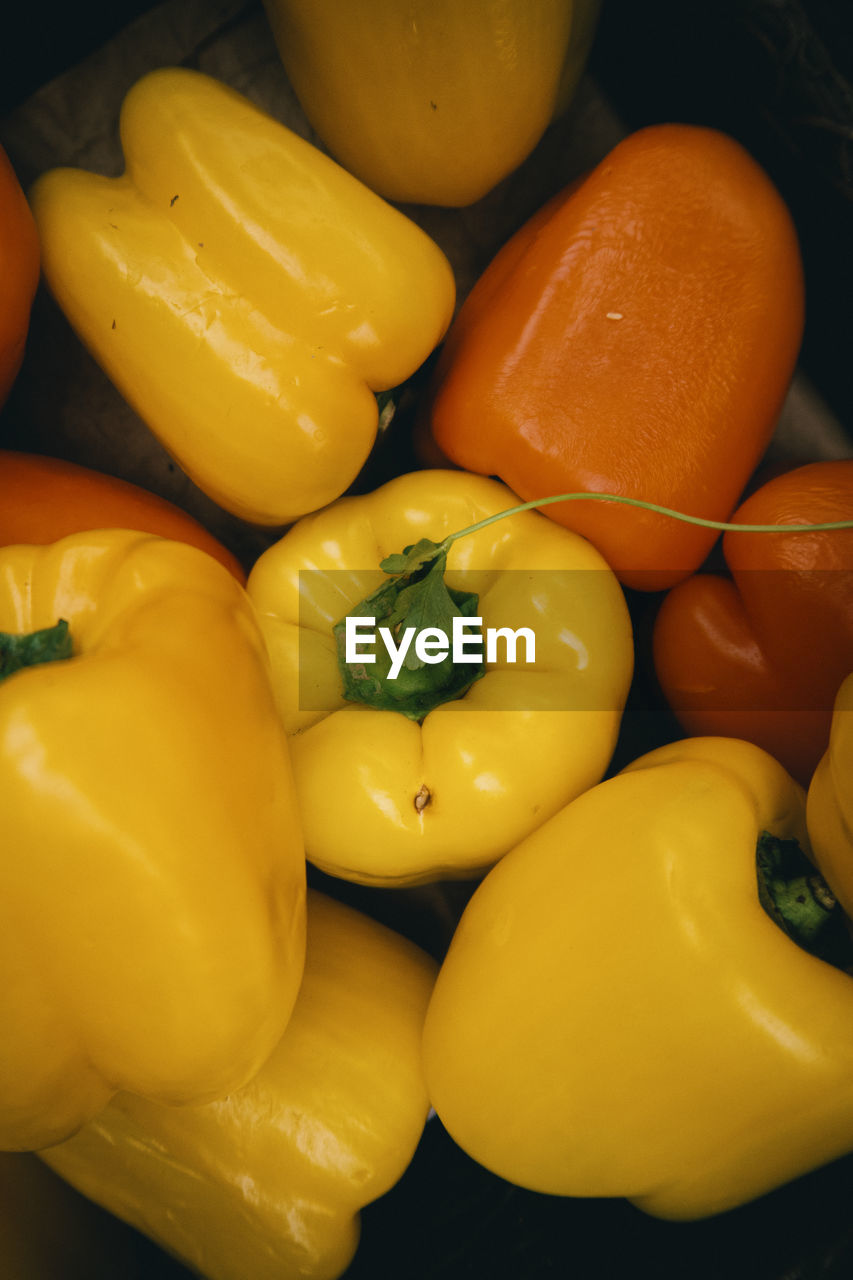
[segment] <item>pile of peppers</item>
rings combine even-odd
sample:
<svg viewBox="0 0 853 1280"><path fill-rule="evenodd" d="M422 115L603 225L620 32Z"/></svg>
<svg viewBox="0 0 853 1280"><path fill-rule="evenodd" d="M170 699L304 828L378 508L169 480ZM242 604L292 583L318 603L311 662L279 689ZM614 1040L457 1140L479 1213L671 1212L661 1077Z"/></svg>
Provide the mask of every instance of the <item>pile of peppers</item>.
<svg viewBox="0 0 853 1280"><path fill-rule="evenodd" d="M227 513L267 534L251 564L163 496L67 460L0 448L0 796L5 824L0 913L0 1249L20 1280L55 1279L96 1238L104 1276L123 1272L131 1225L206 1280L337 1280L357 1254L360 1210L405 1176L432 1108L459 1147L493 1174L521 1187L563 1197L623 1197L656 1218L701 1219L743 1205L853 1149L853 462L816 460L773 476L759 472L796 367L803 326L803 274L793 220L769 178L738 143L716 131L677 123L638 130L560 191L508 240L462 300L450 259L398 202L467 208L519 166L570 99L594 33L597 3L433 5L372 2L354 15L303 0L265 0L270 38L327 154L224 83L189 68L157 68L131 88L120 115L125 171L118 177L61 167L43 173L26 195L0 152L0 405L20 368L39 274L79 340L187 477ZM442 945L418 946L362 904L456 879L467 893ZM679 726L666 742L625 761L639 628L648 618L652 676ZM407 461L377 484L363 481L387 436ZM401 52L392 77L370 61L376 29ZM61 1239L32 1227L33 1204L61 1223ZM490 112L482 84L514 85Z"/></svg>

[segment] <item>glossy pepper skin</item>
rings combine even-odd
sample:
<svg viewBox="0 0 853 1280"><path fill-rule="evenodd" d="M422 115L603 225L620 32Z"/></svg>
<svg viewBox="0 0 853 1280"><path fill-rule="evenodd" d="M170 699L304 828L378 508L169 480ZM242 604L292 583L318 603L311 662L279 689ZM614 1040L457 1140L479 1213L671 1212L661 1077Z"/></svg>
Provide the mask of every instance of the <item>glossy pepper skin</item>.
<svg viewBox="0 0 853 1280"><path fill-rule="evenodd" d="M0 546L20 543L47 544L73 533L98 528L134 529L197 546L218 560L244 585L246 575L237 558L197 521L179 507L139 486L66 460L8 450L0 450Z"/></svg>
<svg viewBox="0 0 853 1280"><path fill-rule="evenodd" d="M633 649L630 619L616 578L586 541L529 510L460 539L449 549L447 584L479 591L478 613L486 627L530 625L536 636L536 662L511 666L505 649L463 696L434 708L419 723L397 712L345 702L331 627L385 578L378 566L383 557L427 537L435 541L517 503L515 495L495 481L454 471L427 471L400 476L370 494L347 498L297 524L257 560L247 586L270 652L278 706L289 737L308 857L327 872L364 883L405 884L477 874L574 795L600 779L611 758L632 673Z"/></svg>
<svg viewBox="0 0 853 1280"><path fill-rule="evenodd" d="M807 818L810 837L817 865L848 917L853 919L853 673L842 682L834 704L829 744L815 771L808 789Z"/></svg>
<svg viewBox="0 0 853 1280"><path fill-rule="evenodd" d="M212 1098L239 1086L255 1072L281 1036L299 986L304 952L304 857L287 749L272 699L265 652L245 593L228 571L197 548L130 531L112 530L74 535L45 547L19 546L0 549L0 631L21 635L67 620L74 650L69 658L20 669L0 683L0 803L4 816L0 940L0 1019L0 1148L29 1149L59 1141L97 1113L117 1090L131 1090L172 1104Z"/></svg>
<svg viewBox="0 0 853 1280"><path fill-rule="evenodd" d="M48 1164L84 1193L155 1239L210 1280L333 1280L346 1269L359 1243L359 1209L389 1189L403 1175L420 1137L428 1109L420 1056L420 1036L436 966L423 952L375 921L312 890L308 900L308 945L304 979L290 1023L279 1045L253 1081L221 1102L173 1109L120 1094L99 1117L68 1141L41 1154Z"/></svg>
<svg viewBox="0 0 853 1280"><path fill-rule="evenodd" d="M202 490L238 517L263 525L284 524L333 500L349 486L371 450L379 417L374 392L394 387L415 371L441 339L453 311L455 288L449 262L425 233L316 149L228 87L198 72L167 67L144 76L124 99L120 125L127 171L115 180L73 169L54 169L37 180L30 196L42 242L44 277L73 327L128 402Z"/></svg>
<svg viewBox="0 0 853 1280"><path fill-rule="evenodd" d="M725 533L722 548L730 576L707 573L693 576L670 590L656 618L653 643L655 666L661 687L684 729L691 734L716 733L746 738L772 753L805 786L827 746L834 699L839 684L853 667L853 530L805 533ZM853 519L853 459L814 462L770 479L735 511L732 522L764 524L814 523Z"/></svg>
<svg viewBox="0 0 853 1280"><path fill-rule="evenodd" d="M764 173L737 143L717 131L685 125L656 125L633 133L616 146L583 181L553 199L505 245L470 292L448 335L438 368L430 418L432 436L448 459L469 470L498 476L525 500L555 493L600 491L661 504L694 516L726 521L769 441L794 370L803 325L803 269L789 211ZM588 536L625 584L643 590L665 589L701 565L717 533L640 509L591 501L550 506L547 516Z"/></svg>
<svg viewBox="0 0 853 1280"><path fill-rule="evenodd" d="M23 359L30 318L30 312L39 279L39 243L34 219L13 167L5 151L0 146L0 406L5 402Z"/></svg>
<svg viewBox="0 0 853 1280"><path fill-rule="evenodd" d="M265 7L285 69L310 122L341 163L374 190L390 200L448 206L466 206L482 197L527 158L557 111L567 105L581 73L591 43L600 6L597 0L542 0L534 6L515 0L468 0L463 6L451 0L372 0L353 7L328 0L265 0Z"/></svg>
<svg viewBox="0 0 853 1280"><path fill-rule="evenodd" d="M558 1195L627 1197L652 1215L674 1219L700 1218L746 1202L853 1148L853 979L793 943L758 903L755 844L763 830L807 848L803 791L771 756L738 739L686 739L650 753L573 802L504 858L477 889L462 918L437 981L425 1028L425 1067L432 1103L457 1142L485 1167L518 1184Z"/></svg>

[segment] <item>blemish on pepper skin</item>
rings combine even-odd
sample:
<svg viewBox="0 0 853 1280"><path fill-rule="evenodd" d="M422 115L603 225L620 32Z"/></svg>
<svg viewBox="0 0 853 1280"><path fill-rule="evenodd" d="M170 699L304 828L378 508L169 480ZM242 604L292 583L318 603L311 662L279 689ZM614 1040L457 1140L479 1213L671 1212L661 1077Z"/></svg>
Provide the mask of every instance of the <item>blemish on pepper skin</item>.
<svg viewBox="0 0 853 1280"><path fill-rule="evenodd" d="M421 813L431 801L432 797L430 792L426 785L422 784L414 798L414 805L416 812Z"/></svg>
<svg viewBox="0 0 853 1280"><path fill-rule="evenodd" d="M176 194L171 198L170 203L170 208L172 207L179 198L179 194Z"/></svg>
<svg viewBox="0 0 853 1280"><path fill-rule="evenodd" d="M116 329L116 320L114 319L113 318L111 327L113 331L114 330Z"/></svg>
<svg viewBox="0 0 853 1280"><path fill-rule="evenodd" d="M607 319L614 320L620 320L624 318L623 313L617 312L609 312L605 314Z"/></svg>
<svg viewBox="0 0 853 1280"><path fill-rule="evenodd" d="M433 111L437 110L437 103L434 101L430 100L430 107Z"/></svg>

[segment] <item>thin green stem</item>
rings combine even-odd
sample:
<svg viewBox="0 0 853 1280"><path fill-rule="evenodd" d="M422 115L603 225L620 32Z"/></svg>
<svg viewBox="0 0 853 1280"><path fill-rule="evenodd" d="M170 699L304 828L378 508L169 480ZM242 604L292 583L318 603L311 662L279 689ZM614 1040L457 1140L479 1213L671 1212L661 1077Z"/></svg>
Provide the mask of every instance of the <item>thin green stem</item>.
<svg viewBox="0 0 853 1280"><path fill-rule="evenodd" d="M827 532L853 528L853 520L846 520L807 524L753 524L718 521L691 515L651 502L626 496L595 492L578 492L551 496L529 501L497 513L449 535L438 545L445 551L458 539L480 530L505 517L556 503L577 500L595 500L612 502L648 510L690 524L725 532L769 533Z"/></svg>

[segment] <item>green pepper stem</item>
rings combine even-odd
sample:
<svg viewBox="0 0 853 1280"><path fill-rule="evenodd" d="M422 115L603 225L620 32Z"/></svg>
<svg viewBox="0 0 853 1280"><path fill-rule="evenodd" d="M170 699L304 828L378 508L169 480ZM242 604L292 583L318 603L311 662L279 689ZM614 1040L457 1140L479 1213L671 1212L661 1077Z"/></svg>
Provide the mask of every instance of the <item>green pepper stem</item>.
<svg viewBox="0 0 853 1280"><path fill-rule="evenodd" d="M20 635L0 632L0 681L26 667L67 659L72 656L72 641L67 621L60 619L55 626Z"/></svg>
<svg viewBox="0 0 853 1280"><path fill-rule="evenodd" d="M575 492L535 499L494 514L446 537L440 545L442 549L448 549L457 539L480 530L499 520L515 514L557 503L580 500L606 501L643 509L687 523L723 532L760 533L836 531L853 528L853 520L796 524L754 524L717 521L687 514L659 504L626 496L595 492Z"/></svg>
<svg viewBox="0 0 853 1280"><path fill-rule="evenodd" d="M848 972L853 972L853 947L844 915L829 887L809 860L796 840L777 838L764 830L758 840L756 850L756 865L759 899L763 908L774 922L799 946L829 963Z"/></svg>

